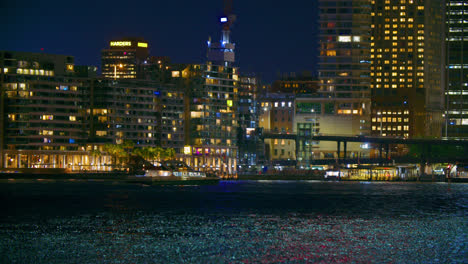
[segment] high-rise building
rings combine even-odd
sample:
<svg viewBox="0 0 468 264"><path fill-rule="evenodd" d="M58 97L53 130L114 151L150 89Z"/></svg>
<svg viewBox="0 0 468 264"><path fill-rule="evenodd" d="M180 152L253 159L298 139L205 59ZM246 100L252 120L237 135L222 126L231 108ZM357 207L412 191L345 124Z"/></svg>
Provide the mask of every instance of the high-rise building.
<svg viewBox="0 0 468 264"><path fill-rule="evenodd" d="M446 0L446 21L447 25L446 48L447 63L446 64L446 76L447 82L446 86L445 99L446 106L445 110L446 122L443 131L443 135L449 137L468 137L468 51L464 51L468 48L468 0Z"/></svg>
<svg viewBox="0 0 468 264"><path fill-rule="evenodd" d="M259 79L255 76L240 76L240 82L238 100L238 111L239 128L237 133L238 137L237 139L239 150L239 163L245 170L249 166L256 165L259 158L258 152L263 153L262 145L258 135L258 129L259 99L258 95L259 85Z"/></svg>
<svg viewBox="0 0 468 264"><path fill-rule="evenodd" d="M346 135L366 135L370 133L370 53L371 11L370 0L319 0L319 38L320 50L318 68L318 89L306 95L296 98L295 107L294 132L301 137L297 145L297 154L298 166L309 167L314 159L331 158L337 158L336 147L328 142L318 142L306 137L317 134ZM350 144L345 155L350 156L359 155L364 151L359 144Z"/></svg>
<svg viewBox="0 0 468 264"><path fill-rule="evenodd" d="M388 0L380 1L372 0L372 41L371 48L372 131L373 135L404 137L440 137L443 123L442 114L443 108L444 74L444 25L443 21L444 9L444 1L436 0Z"/></svg>
<svg viewBox="0 0 468 264"><path fill-rule="evenodd" d="M124 78L129 79L142 78L145 66L148 62L149 57L148 46L148 42L141 38L122 38L124 39L112 40L109 43L109 48L101 51L101 72L103 77L115 79Z"/></svg>
<svg viewBox="0 0 468 264"><path fill-rule="evenodd" d="M177 154L183 152L184 140L184 93L173 85L147 80L118 80L98 79L93 82L93 90L90 111L91 126L90 131L90 141L94 143L103 143L122 144L125 140L133 142L137 147L160 146L164 148L174 148Z"/></svg>
<svg viewBox="0 0 468 264"><path fill-rule="evenodd" d="M37 167L58 167L65 168L83 162L84 149L81 148L86 142L87 136L86 109L89 104L89 80L74 77L74 58L71 56L24 52L0 51L0 93L1 97L0 106L0 167L32 168Z"/></svg>
<svg viewBox="0 0 468 264"><path fill-rule="evenodd" d="M360 119L366 121L370 104L369 81L370 63L369 59L370 47L370 26L371 22L370 9L370 0L319 0L319 7L320 16L319 18L320 30L319 34L320 50L318 69L319 73L319 88L320 97L329 99L327 103L334 103L337 115L349 115L349 119ZM363 127L362 133L366 133L366 128Z"/></svg>
<svg viewBox="0 0 468 264"><path fill-rule="evenodd" d="M133 142L135 147L154 147L173 148L180 157L185 145L185 106L184 87L158 81L134 79L118 79L96 78L96 66L74 66L74 57L70 56L36 53L0 51L0 119L0 167L11 168L61 168L75 170L111 170L112 159L103 146L107 144L123 144L125 140Z"/></svg>

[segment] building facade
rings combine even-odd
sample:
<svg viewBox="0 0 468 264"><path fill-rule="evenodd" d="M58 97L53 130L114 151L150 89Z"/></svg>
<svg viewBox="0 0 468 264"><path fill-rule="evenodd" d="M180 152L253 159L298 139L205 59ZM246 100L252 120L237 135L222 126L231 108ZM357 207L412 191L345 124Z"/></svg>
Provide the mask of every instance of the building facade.
<svg viewBox="0 0 468 264"><path fill-rule="evenodd" d="M89 105L89 79L74 77L74 58L70 56L35 53L3 51L0 53L1 83L1 96L0 115L2 119L0 123L0 135L1 167L32 168L45 168L49 167L70 168L84 164L86 160L86 153L84 147L86 143L88 127L86 110Z"/></svg>
<svg viewBox="0 0 468 264"><path fill-rule="evenodd" d="M446 0L446 22L447 26L446 39L446 56L447 60L446 67L446 79L447 81L445 95L445 126L443 130L443 135L447 137L458 138L464 138L468 137L468 51L464 51L468 48L468 1L464 0Z"/></svg>
<svg viewBox="0 0 468 264"><path fill-rule="evenodd" d="M97 78L95 67L89 66L77 67L78 72L74 72L74 58L70 56L21 52L0 52L1 74L1 116L6 118L2 120L0 129L2 168L60 168L74 170L112 170L115 162L103 146L107 144L120 145L127 141L132 142L135 148L152 147L173 148L177 154L182 153L186 144L185 121L186 100L184 87L158 81L134 79L121 79Z"/></svg>
<svg viewBox="0 0 468 264"><path fill-rule="evenodd" d="M361 120L367 123L369 118L368 114L370 107L370 93L369 89L370 79L370 37L371 11L370 1L366 0L319 0L319 9L320 13L319 18L320 30L319 34L320 50L318 69L319 73L319 89L320 97L324 98L328 98L329 103L333 103L336 110L335 115L349 115L349 118ZM362 134L368 133L366 126L363 126Z"/></svg>
<svg viewBox="0 0 468 264"><path fill-rule="evenodd" d="M142 79L144 75L144 69L149 59L148 42L141 38L122 38L124 39L112 40L109 43L109 48L105 49L101 51L101 73L104 78L119 79L133 79L137 78Z"/></svg>
<svg viewBox="0 0 468 264"><path fill-rule="evenodd" d="M260 100L260 108L259 125L263 132L264 133L270 132L276 134L292 134L294 130L293 128L294 120L294 96L291 94L277 93L279 94L268 94ZM291 139L274 139L264 138L265 150L264 148L265 157L269 162L269 166L295 166L296 156L296 142Z"/></svg>
<svg viewBox="0 0 468 264"><path fill-rule="evenodd" d="M372 135L403 137L440 137L443 123L442 114L443 107L444 73L443 69L444 59L444 26L443 19L444 1L434 0L422 0L406 1L387 0L383 1L372 1L372 43L371 47L372 107Z"/></svg>
<svg viewBox="0 0 468 264"><path fill-rule="evenodd" d="M254 76L240 76L240 82L238 100L238 119L239 121L238 136L237 140L239 148L239 165L245 167L243 169L257 165L260 158L263 158L263 145L258 135L258 130L259 124L258 120L259 112L259 97L258 93L259 89L259 79Z"/></svg>

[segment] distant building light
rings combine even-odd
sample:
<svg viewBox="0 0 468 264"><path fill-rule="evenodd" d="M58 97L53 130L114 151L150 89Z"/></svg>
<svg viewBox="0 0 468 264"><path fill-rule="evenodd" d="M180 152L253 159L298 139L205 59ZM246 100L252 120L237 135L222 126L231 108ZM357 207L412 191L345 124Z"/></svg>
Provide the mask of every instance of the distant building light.
<svg viewBox="0 0 468 264"><path fill-rule="evenodd" d="M148 47L148 43L138 42L137 45L139 47L147 48Z"/></svg>
<svg viewBox="0 0 468 264"><path fill-rule="evenodd" d="M220 22L224 23L228 21L228 18L226 17L221 17L220 20Z"/></svg>
<svg viewBox="0 0 468 264"><path fill-rule="evenodd" d="M351 36L338 36L338 42L351 42Z"/></svg>
<svg viewBox="0 0 468 264"><path fill-rule="evenodd" d="M191 146L184 146L184 154L189 155L193 154L192 153L192 149Z"/></svg>
<svg viewBox="0 0 468 264"><path fill-rule="evenodd" d="M130 46L132 45L131 42L132 41L111 41L110 44L110 46Z"/></svg>

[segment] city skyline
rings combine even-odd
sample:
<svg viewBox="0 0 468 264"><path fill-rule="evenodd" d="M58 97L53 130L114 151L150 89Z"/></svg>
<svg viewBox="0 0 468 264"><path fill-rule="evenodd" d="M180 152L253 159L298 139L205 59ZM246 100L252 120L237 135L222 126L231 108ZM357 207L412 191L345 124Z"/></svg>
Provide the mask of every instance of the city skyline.
<svg viewBox="0 0 468 264"><path fill-rule="evenodd" d="M100 51L107 46L108 40L127 37L143 37L148 41L150 54L157 56L167 56L177 63L201 63L206 55L206 42L210 36L214 39L219 39L220 26L217 19L222 13L223 1L213 0L196 3L189 1L174 3L153 3L145 1L135 1L131 7L122 1L102 1L98 2L82 1L78 4L61 2L52 0L39 5L31 1L22 2L21 7L14 3L1 3L8 12L3 19L1 32L5 35L14 36L0 46L2 50L22 51L69 55L74 56L77 65L89 65L100 66ZM232 38L237 50L237 65L243 73L256 73L266 81L270 82L277 78L278 73L300 72L305 71L316 72L318 45L318 18L317 3L306 1L293 1L286 5L280 1L268 1L262 0L251 3L234 2L234 12L238 18L232 30Z"/></svg>

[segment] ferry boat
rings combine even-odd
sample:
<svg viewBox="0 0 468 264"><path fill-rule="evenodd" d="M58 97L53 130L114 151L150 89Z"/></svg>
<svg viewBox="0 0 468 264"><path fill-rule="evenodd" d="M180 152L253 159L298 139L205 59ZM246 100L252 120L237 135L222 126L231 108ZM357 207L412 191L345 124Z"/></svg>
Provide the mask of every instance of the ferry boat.
<svg viewBox="0 0 468 264"><path fill-rule="evenodd" d="M159 182L163 183L174 182L174 183L181 182L186 183L190 182L197 183L218 182L220 179L217 177L211 175L207 176L206 173L194 170L190 167L184 162L176 160L171 160L167 161L162 161L159 165L145 171L143 177L147 179L151 179L153 183Z"/></svg>

